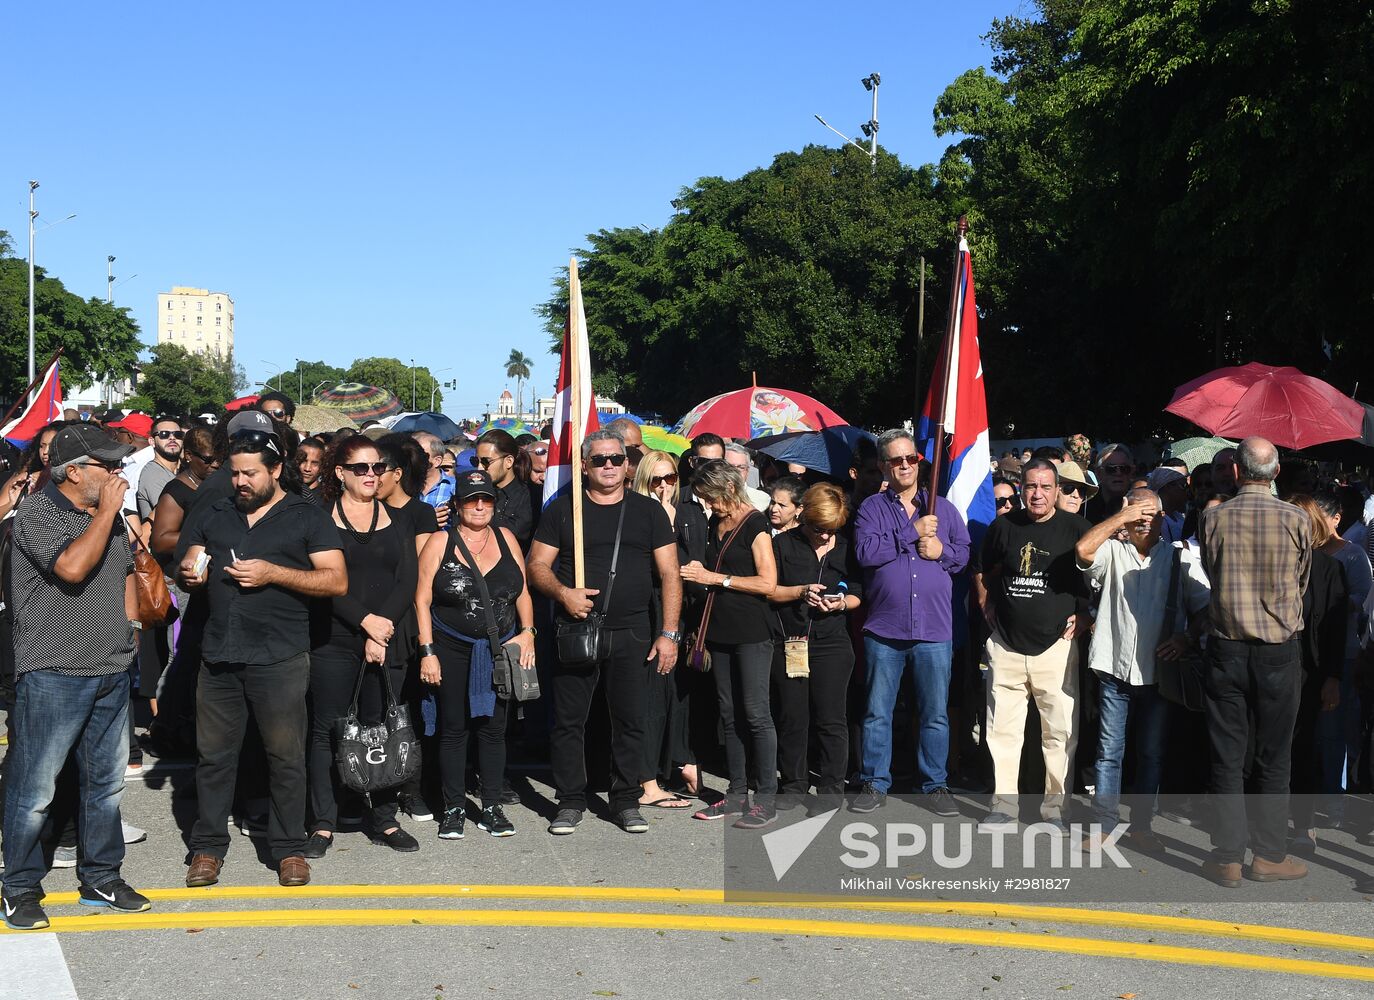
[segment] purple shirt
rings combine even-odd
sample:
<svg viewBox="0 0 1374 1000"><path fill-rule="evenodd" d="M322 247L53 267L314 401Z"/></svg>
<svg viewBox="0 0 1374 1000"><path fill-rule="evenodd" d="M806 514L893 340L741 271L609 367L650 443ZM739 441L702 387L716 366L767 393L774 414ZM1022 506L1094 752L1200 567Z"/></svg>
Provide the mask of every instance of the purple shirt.
<svg viewBox="0 0 1374 1000"><path fill-rule="evenodd" d="M937 535L944 549L938 560L928 560L918 556L916 526L895 494L885 490L862 501L855 522L855 554L865 573L865 604L869 608L864 630L878 637L902 641L953 641L952 577L967 565L971 539L964 521L955 507L944 498L937 498L935 511L939 519ZM924 508L924 492L918 497L917 512Z"/></svg>

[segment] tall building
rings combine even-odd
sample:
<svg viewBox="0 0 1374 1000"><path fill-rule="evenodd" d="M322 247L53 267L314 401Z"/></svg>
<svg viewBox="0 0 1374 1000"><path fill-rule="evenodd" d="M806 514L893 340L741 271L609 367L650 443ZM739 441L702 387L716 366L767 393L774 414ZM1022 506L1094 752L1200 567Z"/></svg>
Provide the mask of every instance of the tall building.
<svg viewBox="0 0 1374 1000"><path fill-rule="evenodd" d="M194 287L174 286L171 292L158 294L157 329L157 342L174 344L194 353L215 353L222 356L231 353L234 345L234 302L227 294Z"/></svg>

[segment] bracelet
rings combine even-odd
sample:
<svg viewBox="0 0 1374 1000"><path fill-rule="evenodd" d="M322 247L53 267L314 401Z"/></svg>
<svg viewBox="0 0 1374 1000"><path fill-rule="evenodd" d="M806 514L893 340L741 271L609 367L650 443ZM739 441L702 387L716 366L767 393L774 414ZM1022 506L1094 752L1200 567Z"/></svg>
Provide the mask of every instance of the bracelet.
<svg viewBox="0 0 1374 1000"><path fill-rule="evenodd" d="M538 633L537 627L533 625L528 625L521 628L521 632L528 632L533 636L537 637Z"/></svg>
<svg viewBox="0 0 1374 1000"><path fill-rule="evenodd" d="M418 647L418 651L421 658L424 658L430 656L437 656L435 646L431 643L421 643Z"/></svg>

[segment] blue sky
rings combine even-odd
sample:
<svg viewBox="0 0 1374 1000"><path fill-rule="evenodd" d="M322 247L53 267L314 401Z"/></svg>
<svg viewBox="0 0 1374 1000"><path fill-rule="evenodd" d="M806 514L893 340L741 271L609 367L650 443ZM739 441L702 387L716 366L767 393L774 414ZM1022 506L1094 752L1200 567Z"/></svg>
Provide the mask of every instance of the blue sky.
<svg viewBox="0 0 1374 1000"><path fill-rule="evenodd" d="M475 416L506 387L502 363L512 347L534 356L533 388L549 393L557 367L532 308L550 295L552 278L589 231L611 226L662 226L678 189L704 175L738 176L784 150L840 142L811 118L814 113L854 136L871 109L860 78L881 72L880 141L910 164L937 160L946 143L931 130L931 109L941 89L963 70L989 62L982 36L992 20L1027 8L1020 0L956 4L697 3L505 4L13 4L6 15L9 120L0 163L0 223L24 254L28 179L39 179L40 225L75 212L79 217L40 236L35 259L80 295L104 295L106 254L116 254L117 302L129 306L152 343L157 292L188 284L227 292L235 299L237 355L255 382L300 358L344 365L363 355L411 357L460 381L444 407L453 416Z"/></svg>

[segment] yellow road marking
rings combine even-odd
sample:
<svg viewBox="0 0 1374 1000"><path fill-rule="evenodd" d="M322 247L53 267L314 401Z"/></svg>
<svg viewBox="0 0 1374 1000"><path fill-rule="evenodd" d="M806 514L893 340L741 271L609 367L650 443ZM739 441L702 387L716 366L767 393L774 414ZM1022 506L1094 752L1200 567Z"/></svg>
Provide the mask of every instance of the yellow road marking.
<svg viewBox="0 0 1374 1000"><path fill-rule="evenodd" d="M357 910L290 910L115 914L53 918L51 930L59 933L180 929L348 926L436 926L560 928L650 930L856 938L1014 949L1278 973L1374 982L1374 968L1217 950L1083 938L1065 938L986 930L879 923L722 916L612 912L469 910Z"/></svg>
<svg viewBox="0 0 1374 1000"><path fill-rule="evenodd" d="M1374 938L1303 929L1124 911L978 902L905 900L899 901L861 901L840 897L801 901L787 895L753 897L747 900L728 900L723 891L710 889L592 886L419 884L415 885L314 885L292 888L273 886L216 886L205 889L172 888L143 890L154 901L205 901L227 899L331 899L442 898L572 900L591 902L630 902L650 904L725 905L756 905L798 909L831 909L885 913L1028 920L1176 934L1222 937L1374 954ZM76 893L52 893L44 900L49 906L76 903Z"/></svg>

